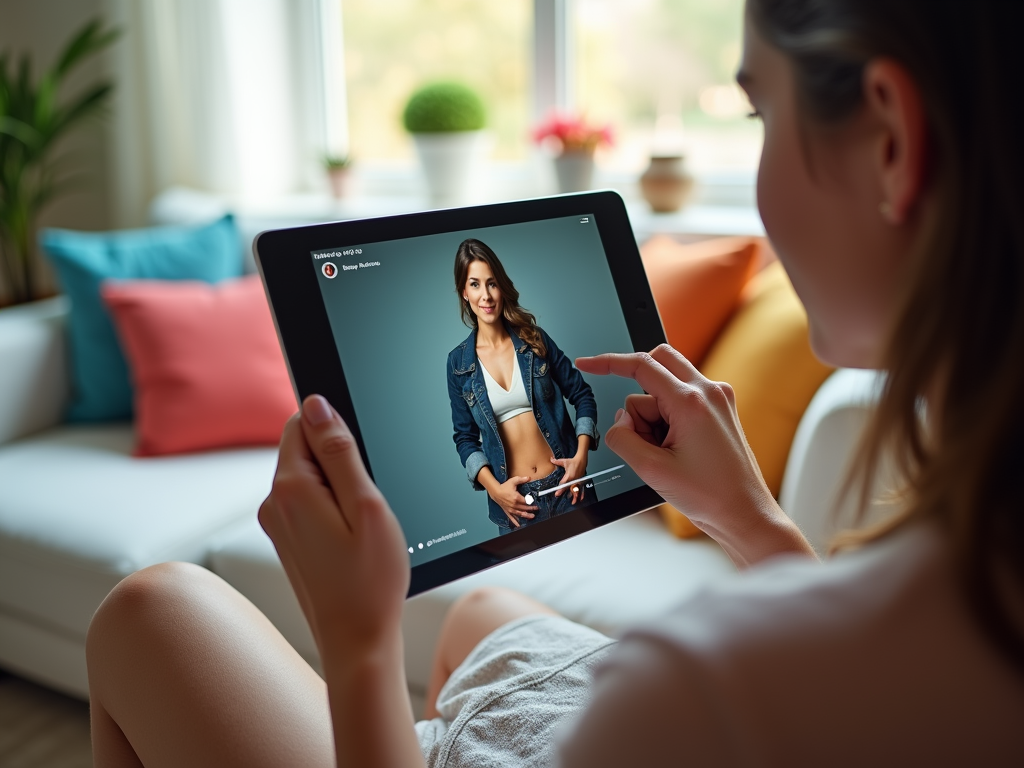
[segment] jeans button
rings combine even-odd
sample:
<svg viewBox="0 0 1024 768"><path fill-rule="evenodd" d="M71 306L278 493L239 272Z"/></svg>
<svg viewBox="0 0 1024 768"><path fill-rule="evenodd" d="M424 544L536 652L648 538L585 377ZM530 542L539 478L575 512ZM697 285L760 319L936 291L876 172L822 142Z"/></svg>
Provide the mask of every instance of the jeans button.
<svg viewBox="0 0 1024 768"><path fill-rule="evenodd" d="M550 437L550 434L547 432L544 433L546 438Z"/></svg>

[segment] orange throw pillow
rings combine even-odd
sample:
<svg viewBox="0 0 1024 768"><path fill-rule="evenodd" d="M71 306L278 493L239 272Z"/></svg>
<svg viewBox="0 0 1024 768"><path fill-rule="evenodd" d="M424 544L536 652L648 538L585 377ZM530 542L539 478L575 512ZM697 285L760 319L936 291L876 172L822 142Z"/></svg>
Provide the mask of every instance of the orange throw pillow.
<svg viewBox="0 0 1024 768"><path fill-rule="evenodd" d="M272 445L278 443L285 422L298 408L260 280L254 275L213 285L201 282L148 280L107 282L100 288L126 352L135 389L136 443L135 456L153 456L237 446Z"/></svg>
<svg viewBox="0 0 1024 768"><path fill-rule="evenodd" d="M781 264L775 263L768 266L751 281L742 306L718 338L701 367L701 372L710 379L728 382L734 389L740 422L766 482L773 495L778 496L791 444L799 423L814 394L834 369L815 358L810 345L806 313Z"/></svg>
<svg viewBox="0 0 1024 768"><path fill-rule="evenodd" d="M761 249L760 239L745 237L725 237L689 244L680 244L668 236L660 235L650 239L640 248L643 263L663 324L668 342L694 364L699 365L718 334L739 305L743 289L757 267Z"/></svg>

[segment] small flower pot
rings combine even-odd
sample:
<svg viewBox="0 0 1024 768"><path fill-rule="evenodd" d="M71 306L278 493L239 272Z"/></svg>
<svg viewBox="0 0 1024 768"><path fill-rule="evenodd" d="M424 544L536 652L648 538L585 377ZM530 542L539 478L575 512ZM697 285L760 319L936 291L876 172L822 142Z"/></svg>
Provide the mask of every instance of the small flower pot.
<svg viewBox="0 0 1024 768"><path fill-rule="evenodd" d="M580 151L566 151L554 158L554 163L559 193L567 193L584 191L592 189L594 169L594 158L592 152Z"/></svg>
<svg viewBox="0 0 1024 768"><path fill-rule="evenodd" d="M348 167L328 169L327 173L332 197L339 200L347 197L350 191L351 181L351 172Z"/></svg>

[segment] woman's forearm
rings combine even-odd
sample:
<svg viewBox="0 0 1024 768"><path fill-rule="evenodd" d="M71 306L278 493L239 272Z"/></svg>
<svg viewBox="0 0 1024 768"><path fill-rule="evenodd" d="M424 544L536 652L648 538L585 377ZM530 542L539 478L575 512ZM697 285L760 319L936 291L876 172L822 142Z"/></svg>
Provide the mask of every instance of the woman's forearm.
<svg viewBox="0 0 1024 768"><path fill-rule="evenodd" d="M491 467L484 465L477 474L476 479L489 495L494 498L495 493L500 489L500 484L490 468Z"/></svg>
<svg viewBox="0 0 1024 768"><path fill-rule="evenodd" d="M336 654L337 658L324 658L324 670L329 694L338 766L392 766L404 768L418 768L425 765L416 736L413 717L405 679L401 636L388 648L380 647L361 654Z"/></svg>

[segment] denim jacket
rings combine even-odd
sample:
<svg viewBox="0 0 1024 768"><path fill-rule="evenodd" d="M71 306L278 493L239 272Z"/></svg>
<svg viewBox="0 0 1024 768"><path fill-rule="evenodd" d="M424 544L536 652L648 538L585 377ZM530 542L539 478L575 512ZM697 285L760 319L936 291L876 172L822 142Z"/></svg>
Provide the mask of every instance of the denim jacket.
<svg viewBox="0 0 1024 768"><path fill-rule="evenodd" d="M571 458L578 450L578 435L590 435L593 449L598 447L597 415L596 402L591 388L571 362L544 331L540 331L547 349L547 358L540 357L506 325L513 344L527 394L539 427L556 458ZM505 455L475 349L477 333L476 329L448 355L447 376L455 445L470 482L476 490L485 490L476 478L483 466L489 466L500 484L508 480ZM488 497L489 519L496 524L507 525L507 517L499 505ZM575 407L576 423L574 428L565 405L565 399Z"/></svg>

